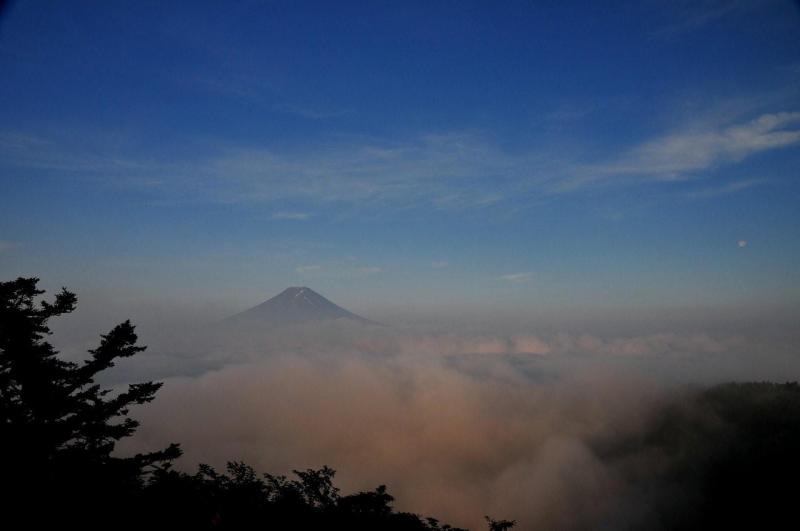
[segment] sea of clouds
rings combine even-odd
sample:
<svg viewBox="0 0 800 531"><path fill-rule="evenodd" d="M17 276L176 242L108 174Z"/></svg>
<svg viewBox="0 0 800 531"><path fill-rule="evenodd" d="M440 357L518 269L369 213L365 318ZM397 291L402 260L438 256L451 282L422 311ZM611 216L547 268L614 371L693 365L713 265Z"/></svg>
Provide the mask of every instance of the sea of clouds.
<svg viewBox="0 0 800 531"><path fill-rule="evenodd" d="M684 401L701 387L725 380L786 380L800 372L793 350L737 334L669 333L607 337L584 334L484 334L425 331L331 323L234 337L210 329L153 350L141 363L150 372L168 374L155 402L134 412L142 424L135 438L120 446L120 452L146 451L179 441L185 452L177 467L191 472L200 462L222 468L227 460L243 460L261 471L288 474L293 470L328 465L337 470L337 483L346 493L386 483L399 509L434 516L454 525L481 529L484 514L518 520L520 529L621 529L644 525L654 529L652 507L660 489L646 479L668 465L670 457L646 447L627 449L623 458L605 451L613 442L637 437L665 406Z"/></svg>

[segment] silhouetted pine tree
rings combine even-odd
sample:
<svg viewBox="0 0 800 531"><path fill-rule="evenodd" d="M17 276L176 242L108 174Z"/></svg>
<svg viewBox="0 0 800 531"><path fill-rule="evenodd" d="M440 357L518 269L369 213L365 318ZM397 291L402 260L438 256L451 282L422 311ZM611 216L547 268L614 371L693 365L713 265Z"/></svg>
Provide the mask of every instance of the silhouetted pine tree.
<svg viewBox="0 0 800 531"><path fill-rule="evenodd" d="M137 336L128 320L101 337L100 344L82 364L58 359L58 352L45 339L49 334L48 319L74 311L77 297L65 289L51 302L36 300L44 292L37 289L37 278L19 278L13 281L0 283L0 435L3 500L7 509L4 518L24 519L30 525L49 522L80 522L87 527L124 516L129 511L147 472L180 456L180 449L174 444L161 451L124 458L112 455L117 441L132 434L139 424L127 416L129 406L151 401L161 384L148 382L130 385L126 391L115 394L95 383L95 375L113 366L115 359L131 356L145 349L136 345Z"/></svg>

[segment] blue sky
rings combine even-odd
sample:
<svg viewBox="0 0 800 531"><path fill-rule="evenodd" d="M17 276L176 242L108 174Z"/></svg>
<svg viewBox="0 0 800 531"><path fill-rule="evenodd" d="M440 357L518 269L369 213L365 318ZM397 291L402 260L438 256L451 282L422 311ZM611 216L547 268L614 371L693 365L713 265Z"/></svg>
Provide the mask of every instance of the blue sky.
<svg viewBox="0 0 800 531"><path fill-rule="evenodd" d="M10 2L0 21L0 276L39 275L48 287L62 286L122 301L210 301L232 308L256 303L289 285L308 285L351 307L401 306L561 308L798 307L800 294L800 9L795 2L754 1L744 2L190 2Z"/></svg>

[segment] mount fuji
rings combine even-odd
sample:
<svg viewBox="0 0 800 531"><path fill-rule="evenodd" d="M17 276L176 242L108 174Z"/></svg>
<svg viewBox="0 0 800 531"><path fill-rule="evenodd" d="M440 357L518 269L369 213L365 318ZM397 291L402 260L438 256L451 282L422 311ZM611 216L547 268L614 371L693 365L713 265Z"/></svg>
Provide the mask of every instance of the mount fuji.
<svg viewBox="0 0 800 531"><path fill-rule="evenodd" d="M376 324L337 305L308 287L289 287L279 294L254 307L226 319L223 323L237 327L256 328L261 329L304 324L309 324L315 322L335 320L344 320L366 324Z"/></svg>

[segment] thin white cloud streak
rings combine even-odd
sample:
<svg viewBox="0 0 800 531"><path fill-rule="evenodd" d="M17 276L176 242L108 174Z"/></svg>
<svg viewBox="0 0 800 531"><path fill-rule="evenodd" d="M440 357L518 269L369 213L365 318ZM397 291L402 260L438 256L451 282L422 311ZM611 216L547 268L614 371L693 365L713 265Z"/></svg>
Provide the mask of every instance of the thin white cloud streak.
<svg viewBox="0 0 800 531"><path fill-rule="evenodd" d="M706 188L688 193L687 197L694 199L712 198L731 194L752 188L764 184L766 180L760 179L748 179L746 180L738 180L716 187Z"/></svg>
<svg viewBox="0 0 800 531"><path fill-rule="evenodd" d="M383 272L383 269L379 267L375 266L366 266L362 267L356 268L357 273L367 274L368 275L375 274Z"/></svg>
<svg viewBox="0 0 800 531"><path fill-rule="evenodd" d="M800 112L782 112L774 114L764 114L750 122L730 126L717 130L694 132L681 132L656 139L634 149L624 161L611 170L619 173L642 172L642 167L646 168L649 173L668 178L672 175L710 167L721 162L739 161L750 155L763 151L789 146L800 142L800 129L786 129L800 122Z"/></svg>
<svg viewBox="0 0 800 531"><path fill-rule="evenodd" d="M522 272L518 273L505 274L497 278L501 280L519 283L528 281L532 279L534 274L533 272Z"/></svg>
<svg viewBox="0 0 800 531"><path fill-rule="evenodd" d="M550 112L545 115L546 120L554 122L573 122L578 121L588 116L597 110L596 105L585 105L583 106L566 106Z"/></svg>
<svg viewBox="0 0 800 531"><path fill-rule="evenodd" d="M653 32L653 36L660 38L676 37L689 32L700 30L711 24L717 23L728 17L740 17L758 8L773 2L769 0L706 0L682 3L676 2L663 4L666 9L678 9L677 21L664 25Z"/></svg>
<svg viewBox="0 0 800 531"><path fill-rule="evenodd" d="M320 264L303 264L295 267L295 272L301 275L312 275L316 278L338 279L364 277L378 274L385 272L382 267L371 265L353 265L351 260L345 263L339 262L328 262Z"/></svg>
<svg viewBox="0 0 800 531"><path fill-rule="evenodd" d="M431 263L431 267L436 269L447 268L450 264L446 261L435 261Z"/></svg>
<svg viewBox="0 0 800 531"><path fill-rule="evenodd" d="M304 221L310 219L311 215L309 213L301 212L277 212L272 214L271 219L276 220L289 220Z"/></svg>
<svg viewBox="0 0 800 531"><path fill-rule="evenodd" d="M563 192L590 186L617 184L641 181L682 181L692 177L692 173L713 168L721 165L739 162L751 155L800 143L800 129L791 126L800 125L800 112L781 112L773 114L764 114L752 121L726 126L702 125L665 135L634 147L616 161L583 166L576 170L576 175L557 184L557 190Z"/></svg>
<svg viewBox="0 0 800 531"><path fill-rule="evenodd" d="M272 107L275 111L285 113L291 114L312 120L322 120L342 117L352 113L348 110L322 110L305 106L301 106L289 104L280 104Z"/></svg>
<svg viewBox="0 0 800 531"><path fill-rule="evenodd" d="M190 86L194 88L219 94L245 101L269 112L288 114L310 120L324 120L338 118L353 113L351 109L332 109L292 102L282 94L277 85L259 77L228 72L225 76L217 77L195 77ZM186 83L185 79L180 79L176 82Z"/></svg>
<svg viewBox="0 0 800 531"><path fill-rule="evenodd" d="M315 265L302 265L295 268L296 273L304 274L304 273L320 271L322 267L323 266L314 264Z"/></svg>

